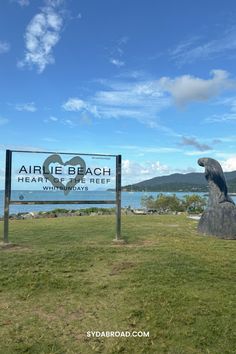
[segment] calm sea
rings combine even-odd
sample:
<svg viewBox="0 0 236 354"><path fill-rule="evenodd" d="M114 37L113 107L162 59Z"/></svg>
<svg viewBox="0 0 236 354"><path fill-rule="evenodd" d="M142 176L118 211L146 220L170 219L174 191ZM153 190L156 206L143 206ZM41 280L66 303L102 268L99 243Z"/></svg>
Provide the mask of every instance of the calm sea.
<svg viewBox="0 0 236 354"><path fill-rule="evenodd" d="M92 206L99 207L113 207L113 204L102 204L100 205L96 204L92 205L80 204L61 204L53 205L14 205L10 206L10 213L28 212L47 211L57 208L76 209L87 208ZM17 200L23 200L27 201L32 200L63 200L63 195L59 192L54 191L50 192L40 191L12 191L12 199ZM80 192L80 193L71 191L68 195L64 197L64 200L115 200L115 192ZM156 192L122 192L122 207L141 208L141 200L143 196L147 196L151 195L155 197L160 193ZM4 200L4 191L0 191L0 216L4 215L3 214ZM182 198L185 194L194 194L190 193L177 192L176 194L178 198ZM203 193L195 193L202 196L205 194ZM171 195L174 193L170 192L171 193L162 193ZM233 197L233 198L236 203L236 197Z"/></svg>

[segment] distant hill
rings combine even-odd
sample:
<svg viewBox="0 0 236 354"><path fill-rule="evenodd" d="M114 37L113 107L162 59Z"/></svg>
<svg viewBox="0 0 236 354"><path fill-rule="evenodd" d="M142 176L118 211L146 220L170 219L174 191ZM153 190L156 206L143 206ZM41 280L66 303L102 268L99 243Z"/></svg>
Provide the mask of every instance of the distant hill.
<svg viewBox="0 0 236 354"><path fill-rule="evenodd" d="M172 192L176 192L180 191L187 192L207 192L207 183L205 178L204 173L192 173L184 174L177 173L169 175L157 177L137 183L129 185L122 187L122 190L127 191L143 191ZM236 192L236 171L231 172L224 172L228 187L229 192Z"/></svg>

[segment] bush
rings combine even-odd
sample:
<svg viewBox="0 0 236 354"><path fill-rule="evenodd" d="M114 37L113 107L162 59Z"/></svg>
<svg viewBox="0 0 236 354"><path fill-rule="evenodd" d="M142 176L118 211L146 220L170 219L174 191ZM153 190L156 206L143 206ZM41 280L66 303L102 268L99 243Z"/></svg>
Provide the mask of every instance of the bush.
<svg viewBox="0 0 236 354"><path fill-rule="evenodd" d="M156 196L156 199L152 196L146 196L141 199L141 205L148 209L153 209L160 213L177 212L182 212L184 211L198 213L202 213L206 204L206 200L200 196L195 194L191 195L185 195L182 199L178 198L175 194L171 195L166 195L161 193Z"/></svg>
<svg viewBox="0 0 236 354"><path fill-rule="evenodd" d="M54 214L58 213L60 214L61 213L68 213L72 211L67 209L61 208L56 208L52 210L47 212L48 213L50 214L53 213L51 214L56 213Z"/></svg>
<svg viewBox="0 0 236 354"><path fill-rule="evenodd" d="M143 196L141 199L141 206L142 206L148 209L155 209L155 201L153 196L152 195L150 196Z"/></svg>
<svg viewBox="0 0 236 354"><path fill-rule="evenodd" d="M188 212L201 213L204 211L204 207L206 206L206 199L198 195L194 194L192 195L185 195L183 200L183 204L186 211Z"/></svg>

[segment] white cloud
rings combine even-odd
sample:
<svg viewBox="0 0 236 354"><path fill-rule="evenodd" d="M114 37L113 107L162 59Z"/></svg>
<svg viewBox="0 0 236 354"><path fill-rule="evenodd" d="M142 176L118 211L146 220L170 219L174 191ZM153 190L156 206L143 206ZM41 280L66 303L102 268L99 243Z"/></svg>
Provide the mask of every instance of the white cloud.
<svg viewBox="0 0 236 354"><path fill-rule="evenodd" d="M72 127L76 126L76 123L70 119L66 119L61 121L62 123L63 124L67 126Z"/></svg>
<svg viewBox="0 0 236 354"><path fill-rule="evenodd" d="M0 117L0 126L7 124L9 121L9 120L3 117Z"/></svg>
<svg viewBox="0 0 236 354"><path fill-rule="evenodd" d="M122 59L124 55L124 47L127 43L129 39L127 36L125 36L115 41L112 47L109 51L109 62L115 66L118 67L122 67L125 65L125 61L123 60Z"/></svg>
<svg viewBox="0 0 236 354"><path fill-rule="evenodd" d="M72 97L63 103L62 107L65 111L84 113L89 113L97 118L110 119L134 119L152 128L156 128L171 136L181 137L181 135L166 127L159 123L159 115L161 111L170 107L172 103L171 97L173 97L174 101L179 107L193 101L201 101L208 100L218 95L224 90L236 87L236 81L229 79L229 75L226 71L220 70L214 70L212 73L212 78L204 79L188 75L173 78L163 77L159 79L146 79L138 77L120 77L114 81L102 80L96 82L102 87L85 100L78 97Z"/></svg>
<svg viewBox="0 0 236 354"><path fill-rule="evenodd" d="M17 104L15 108L16 108L17 111L35 112L37 111L37 109L34 102L29 103Z"/></svg>
<svg viewBox="0 0 236 354"><path fill-rule="evenodd" d="M235 155L225 160L220 162L222 167L223 171L227 172L234 171L236 170L236 155Z"/></svg>
<svg viewBox="0 0 236 354"><path fill-rule="evenodd" d="M10 44L8 42L4 41L0 41L0 54L2 54L7 53L10 49Z"/></svg>
<svg viewBox="0 0 236 354"><path fill-rule="evenodd" d="M190 50L189 49L195 45L195 43L201 39L202 38L198 36L194 36L181 42L173 49L169 50L169 52L170 56L174 59L179 59L177 58L182 57L183 53L185 53Z"/></svg>
<svg viewBox="0 0 236 354"><path fill-rule="evenodd" d="M164 77L159 80L160 85L164 90L168 92L173 96L175 103L179 106L183 106L191 102L198 101L206 101L216 96L225 90L235 88L236 86L236 81L230 80L228 72L221 70L212 70L211 72L212 78L208 79L204 79L188 75L185 75L172 79L168 77Z"/></svg>
<svg viewBox="0 0 236 354"><path fill-rule="evenodd" d="M28 67L37 66L39 74L43 72L48 64L54 64L54 58L52 52L53 49L60 39L60 34L62 29L63 21L62 15L58 12L56 8L60 3L57 1L48 1L48 6L44 7L40 13L36 14L30 22L26 29L25 38L26 51L24 59L20 62L18 64L19 67L30 66Z"/></svg>
<svg viewBox="0 0 236 354"><path fill-rule="evenodd" d="M197 44L202 38L198 36L194 36L190 39L183 42L177 45L178 46L169 52L171 59L175 61L179 65L190 63L199 60L209 59L213 59L216 57L225 57L230 58L230 54L235 56L236 44L236 26L232 26L234 27L229 28L224 31L221 30L217 38Z"/></svg>
<svg viewBox="0 0 236 354"><path fill-rule="evenodd" d="M60 119L54 116L50 116L49 118L44 120L45 123L60 124L70 127L73 127L78 125L79 123L85 125L90 125L92 124L92 120L90 116L86 113L88 112L82 112L79 118L81 119L75 119L73 116L72 119L68 118L60 118Z"/></svg>
<svg viewBox="0 0 236 354"><path fill-rule="evenodd" d="M66 1L64 0L45 0L46 5L51 7L55 7L55 8L60 6Z"/></svg>
<svg viewBox="0 0 236 354"><path fill-rule="evenodd" d="M118 59L112 58L110 59L110 63L118 67L121 67L125 65L125 62Z"/></svg>
<svg viewBox="0 0 236 354"><path fill-rule="evenodd" d="M228 107L229 109L229 111L224 113L219 114L215 114L205 119L206 122L215 123L224 123L228 121L235 121L236 119L236 98L234 97L229 97L218 101L216 104L219 105L223 105Z"/></svg>
<svg viewBox="0 0 236 354"><path fill-rule="evenodd" d="M16 0L17 2L21 7L28 6L30 5L30 1L28 0Z"/></svg>
<svg viewBox="0 0 236 354"><path fill-rule="evenodd" d="M159 112L170 105L170 99L164 95L156 82L151 80L147 81L141 81L137 80L133 82L121 81L104 83L105 88L97 92L91 100L92 104L95 106L100 117L105 118L126 118L135 119L152 127L158 127L158 118Z"/></svg>
<svg viewBox="0 0 236 354"><path fill-rule="evenodd" d="M59 121L59 119L58 118L54 116L50 116L49 118L45 119L44 120L45 123L53 123L51 122L55 123Z"/></svg>
<svg viewBox="0 0 236 354"><path fill-rule="evenodd" d="M54 122L58 121L58 118L54 116L50 116L49 119L50 120Z"/></svg>
<svg viewBox="0 0 236 354"><path fill-rule="evenodd" d="M69 98L62 106L64 110L74 112L78 112L84 109L87 109L87 105L86 102L78 98Z"/></svg>
<svg viewBox="0 0 236 354"><path fill-rule="evenodd" d="M85 101L77 97L70 98L62 105L62 109L73 112L87 112L98 118L102 118L107 119L111 118L116 119L123 118L135 119L152 127L159 127L157 121L159 112L164 108L168 107L170 103L170 99L164 96L155 81L149 81L145 82L141 81L130 83L123 81L119 81L117 82L103 82L103 86L104 88L98 91L91 97L90 97Z"/></svg>
<svg viewBox="0 0 236 354"><path fill-rule="evenodd" d="M155 177L159 175L168 174L170 170L168 166L160 163L159 161L148 161L145 163L138 163L138 162L126 159L122 161L122 172L123 180L122 185L126 185L130 183L135 183L148 179Z"/></svg>
<svg viewBox="0 0 236 354"><path fill-rule="evenodd" d="M223 114L218 114L212 115L212 116L207 118L206 121L206 122L213 123L223 123L229 121L235 121L236 119L236 113L225 113Z"/></svg>

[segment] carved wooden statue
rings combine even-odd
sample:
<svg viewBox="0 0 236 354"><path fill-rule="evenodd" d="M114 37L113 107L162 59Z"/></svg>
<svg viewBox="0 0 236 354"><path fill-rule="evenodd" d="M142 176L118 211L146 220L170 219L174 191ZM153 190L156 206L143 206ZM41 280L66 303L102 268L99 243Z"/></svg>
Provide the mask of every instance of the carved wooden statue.
<svg viewBox="0 0 236 354"><path fill-rule="evenodd" d="M223 171L219 162L211 158L202 158L198 160L198 164L203 167L205 167L205 176L207 180L209 189L209 196L208 205L206 209L203 213L198 226L198 230L200 233L218 236L219 238L230 239L236 239L236 207L233 201L229 195L225 178Z"/></svg>

